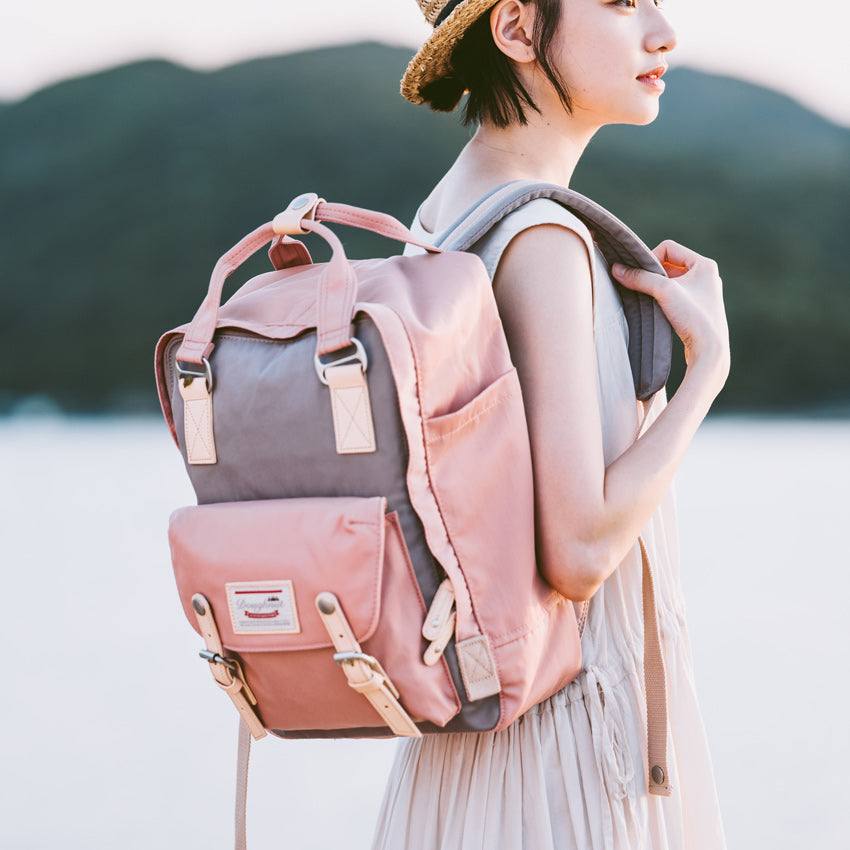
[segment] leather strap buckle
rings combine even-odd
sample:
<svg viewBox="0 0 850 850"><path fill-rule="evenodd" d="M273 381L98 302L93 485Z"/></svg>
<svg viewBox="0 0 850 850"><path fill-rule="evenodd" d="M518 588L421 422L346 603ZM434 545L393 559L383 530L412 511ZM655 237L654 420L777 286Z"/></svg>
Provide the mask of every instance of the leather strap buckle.
<svg viewBox="0 0 850 850"><path fill-rule="evenodd" d="M380 663L375 657L359 651L342 651L334 653L333 660L338 664L342 664L348 662L361 661L369 666L377 675L382 681L376 684L378 688L384 683L398 700L400 695L397 689ZM349 680L349 684L356 689L359 688ZM376 682L376 678L372 677L368 683Z"/></svg>
<svg viewBox="0 0 850 850"><path fill-rule="evenodd" d="M203 594L197 593L192 596L192 606L207 648L199 651L200 657L207 661L216 684L228 695L255 739L263 738L268 733L253 707L257 704L257 700L248 683L240 662L237 658L226 656L209 602Z"/></svg>
<svg viewBox="0 0 850 850"><path fill-rule="evenodd" d="M336 651L333 655L334 662L341 666L349 686L366 697L391 730L397 735L421 737L422 733L400 702L400 693L378 660L362 650L335 594L324 590L315 597L315 605L326 628Z"/></svg>

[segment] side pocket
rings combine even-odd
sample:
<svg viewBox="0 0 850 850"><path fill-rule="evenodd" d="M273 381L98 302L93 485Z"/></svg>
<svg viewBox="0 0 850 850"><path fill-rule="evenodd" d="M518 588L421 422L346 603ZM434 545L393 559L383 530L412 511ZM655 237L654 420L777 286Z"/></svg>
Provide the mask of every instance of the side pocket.
<svg viewBox="0 0 850 850"><path fill-rule="evenodd" d="M429 472L444 521L473 598L473 603L493 645L519 635L532 626L552 592L537 570L534 534L534 500L531 455L524 407L517 369L513 366L458 410L424 420Z"/></svg>

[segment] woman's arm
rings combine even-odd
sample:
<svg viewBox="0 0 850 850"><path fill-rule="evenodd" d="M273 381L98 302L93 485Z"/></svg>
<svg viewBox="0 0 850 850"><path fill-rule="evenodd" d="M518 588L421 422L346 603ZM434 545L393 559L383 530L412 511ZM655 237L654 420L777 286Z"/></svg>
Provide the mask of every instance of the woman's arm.
<svg viewBox="0 0 850 850"><path fill-rule="evenodd" d="M593 335L590 260L583 238L564 225L546 223L528 228L515 235L503 253L492 284L513 360L519 374L529 429L534 476L537 561L543 577L566 597L576 601L588 599L619 564L662 499L698 427L725 380L722 346L706 343L689 349L688 367L682 383L659 416L632 446L605 468L603 455L601 418L597 394L597 361Z"/></svg>

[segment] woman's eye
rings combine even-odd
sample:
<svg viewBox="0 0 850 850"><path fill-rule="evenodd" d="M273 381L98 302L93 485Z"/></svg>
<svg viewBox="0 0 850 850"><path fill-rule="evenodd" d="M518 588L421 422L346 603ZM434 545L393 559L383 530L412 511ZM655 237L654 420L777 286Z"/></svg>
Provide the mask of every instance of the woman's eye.
<svg viewBox="0 0 850 850"><path fill-rule="evenodd" d="M615 0L614 5L619 5L624 6L630 8L636 8L637 0ZM656 7L660 7L663 6L664 0L655 0Z"/></svg>

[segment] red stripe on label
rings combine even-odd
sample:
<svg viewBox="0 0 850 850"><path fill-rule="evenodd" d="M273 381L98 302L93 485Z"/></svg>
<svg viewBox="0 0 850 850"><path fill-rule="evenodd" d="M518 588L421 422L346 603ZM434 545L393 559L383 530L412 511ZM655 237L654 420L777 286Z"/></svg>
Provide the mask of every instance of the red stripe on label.
<svg viewBox="0 0 850 850"><path fill-rule="evenodd" d="M235 594L245 594L260 593L264 594L273 593L281 593L284 591L281 589L257 589L253 590L234 591Z"/></svg>
<svg viewBox="0 0 850 850"><path fill-rule="evenodd" d="M251 618L275 618L280 614L279 610L276 610L272 612L257 612L245 611L244 613L246 617Z"/></svg>

